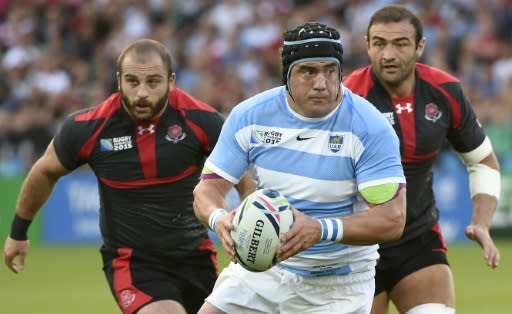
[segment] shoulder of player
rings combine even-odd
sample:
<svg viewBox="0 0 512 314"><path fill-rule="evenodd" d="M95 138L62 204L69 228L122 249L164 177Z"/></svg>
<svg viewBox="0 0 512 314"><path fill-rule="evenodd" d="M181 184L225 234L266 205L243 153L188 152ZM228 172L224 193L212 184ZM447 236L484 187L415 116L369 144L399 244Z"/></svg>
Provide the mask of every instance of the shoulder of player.
<svg viewBox="0 0 512 314"><path fill-rule="evenodd" d="M82 137L87 134L91 134L97 130L105 121L109 119L117 113L121 107L120 97L119 93L115 93L96 106L81 109L71 113L66 117L59 128L58 134L69 136L72 139L78 136Z"/></svg>
<svg viewBox="0 0 512 314"><path fill-rule="evenodd" d="M179 115L203 127L209 124L216 125L222 125L224 121L224 117L221 113L211 106L184 91L176 87L169 92L169 99L168 110L177 111Z"/></svg>
<svg viewBox="0 0 512 314"><path fill-rule="evenodd" d="M248 98L240 103L234 107L230 114L231 115L239 117L248 114L252 116L260 114L268 119L270 114L274 113L278 111L280 106L277 106L276 103L286 103L286 90L284 86L279 86L259 93L253 96Z"/></svg>
<svg viewBox="0 0 512 314"><path fill-rule="evenodd" d="M346 87L359 94L361 89L371 86L371 66L370 65L363 67L356 69L343 79L343 83Z"/></svg>
<svg viewBox="0 0 512 314"><path fill-rule="evenodd" d="M439 68L428 65L421 63L416 63L416 70L420 79L424 80L434 85L441 85L447 83L460 83L460 80L453 75Z"/></svg>
<svg viewBox="0 0 512 314"><path fill-rule="evenodd" d="M106 99L97 105L90 107L78 110L70 114L66 119L78 122L90 121L95 120L104 120L110 117L121 108L121 102L119 93L114 93Z"/></svg>
<svg viewBox="0 0 512 314"><path fill-rule="evenodd" d="M208 104L189 94L183 90L175 86L169 93L169 106L178 110L190 111L195 110L209 112L217 112L217 110Z"/></svg>
<svg viewBox="0 0 512 314"><path fill-rule="evenodd" d="M362 77L366 76L370 73L371 69L371 65L367 65L367 66L360 67L355 69L348 75L344 77L344 83L347 84L347 82L351 82L356 80Z"/></svg>
<svg viewBox="0 0 512 314"><path fill-rule="evenodd" d="M355 93L349 89L345 89L342 106L348 106L345 110L349 110L352 116L352 120L354 128L365 133L376 134L380 132L384 129L389 129L390 127L389 123L378 109L365 98Z"/></svg>

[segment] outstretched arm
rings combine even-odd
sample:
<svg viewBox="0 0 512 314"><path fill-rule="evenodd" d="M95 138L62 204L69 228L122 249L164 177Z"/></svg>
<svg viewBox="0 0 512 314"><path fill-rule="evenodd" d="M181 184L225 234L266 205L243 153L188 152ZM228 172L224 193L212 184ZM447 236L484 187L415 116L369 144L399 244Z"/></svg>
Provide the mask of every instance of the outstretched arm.
<svg viewBox="0 0 512 314"><path fill-rule="evenodd" d="M70 172L62 164L57 157L52 141L49 145L45 153L33 166L29 172L22 186L18 199L10 234L5 241L4 250L4 258L6 266L16 274L23 269L25 265L25 260L29 247L29 242L27 236L28 227L40 209L47 200L59 178ZM17 264L15 258L19 255L19 260Z"/></svg>

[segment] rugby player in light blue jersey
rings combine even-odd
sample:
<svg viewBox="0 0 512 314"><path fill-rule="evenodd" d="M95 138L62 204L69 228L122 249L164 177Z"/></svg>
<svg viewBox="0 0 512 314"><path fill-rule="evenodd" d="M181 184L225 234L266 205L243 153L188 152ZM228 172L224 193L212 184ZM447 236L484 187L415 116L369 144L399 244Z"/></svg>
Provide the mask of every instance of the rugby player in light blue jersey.
<svg viewBox="0 0 512 314"><path fill-rule="evenodd" d="M284 86L265 91L237 105L227 118L216 146L206 162L200 182L195 189L194 209L198 218L216 233L233 262L221 272L214 289L198 313L370 313L374 290L375 265L378 258L378 243L398 239L402 233L405 222L405 180L400 160L398 138L388 122L368 101L350 91L341 84L342 46L339 33L335 29L319 23L306 23L285 33L282 52ZM293 206L295 222L292 228L282 239L283 243L278 251L278 264L263 272L249 272L236 263L231 235L232 217L225 209L225 195L249 168L259 188L271 188L284 194Z"/></svg>

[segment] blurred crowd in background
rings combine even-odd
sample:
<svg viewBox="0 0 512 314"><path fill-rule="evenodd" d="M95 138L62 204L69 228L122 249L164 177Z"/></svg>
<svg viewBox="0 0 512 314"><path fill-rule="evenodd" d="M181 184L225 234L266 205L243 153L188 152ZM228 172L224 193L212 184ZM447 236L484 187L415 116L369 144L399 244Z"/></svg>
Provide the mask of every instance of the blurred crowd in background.
<svg viewBox="0 0 512 314"><path fill-rule="evenodd" d="M94 106L117 90L116 74L116 59L122 48L135 39L145 37L156 39L164 43L172 53L178 86L211 105L225 115L240 101L260 91L282 84L279 51L282 33L287 29L305 21L319 21L336 27L341 32L344 51L343 71L348 74L356 67L368 64L365 39L367 23L372 13L380 6L391 3L406 4L422 18L427 44L421 61L447 70L462 81L466 93L491 139L505 171L512 171L512 0L436 0L422 1L348 0L91 0L0 0L0 176L22 176L43 151L66 115L78 109Z"/></svg>

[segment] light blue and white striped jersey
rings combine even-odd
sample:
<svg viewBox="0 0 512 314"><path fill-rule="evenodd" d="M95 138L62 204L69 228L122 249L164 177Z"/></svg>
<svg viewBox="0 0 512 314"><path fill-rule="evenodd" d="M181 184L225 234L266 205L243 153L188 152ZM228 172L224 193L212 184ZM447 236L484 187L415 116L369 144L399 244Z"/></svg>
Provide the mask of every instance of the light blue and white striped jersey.
<svg viewBox="0 0 512 314"><path fill-rule="evenodd" d="M261 93L237 105L226 119L220 137L205 166L227 180L236 184L247 169L251 170L259 188L271 188L279 191L287 197L293 207L314 218L338 217L352 215L368 209L368 204L358 195L358 190L368 187L388 183L406 183L400 161L399 141L388 121L365 99L343 87L344 96L341 105L324 118L308 118L298 115L288 106L285 87L281 86ZM343 274L373 268L378 257L378 245L362 246L353 246L327 241L321 241L278 265L303 276L330 274Z"/></svg>

